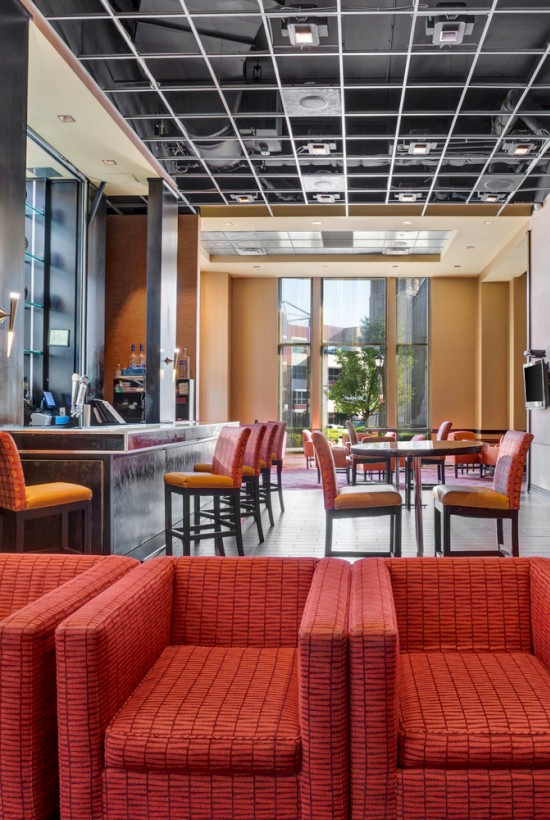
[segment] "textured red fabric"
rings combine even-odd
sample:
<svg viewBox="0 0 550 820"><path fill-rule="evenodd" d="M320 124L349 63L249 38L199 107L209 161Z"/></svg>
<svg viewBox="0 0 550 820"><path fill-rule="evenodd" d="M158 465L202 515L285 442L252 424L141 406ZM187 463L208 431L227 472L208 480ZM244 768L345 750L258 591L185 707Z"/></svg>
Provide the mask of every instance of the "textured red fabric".
<svg viewBox="0 0 550 820"><path fill-rule="evenodd" d="M102 817L102 799L101 776L103 765L103 746L105 729L119 709L137 686L168 644L172 601L174 562L168 558L158 558L138 567L61 624L56 633L60 792L61 817L65 820L94 820Z"/></svg>
<svg viewBox="0 0 550 820"><path fill-rule="evenodd" d="M550 673L550 560L542 558L532 558L530 562L531 604L531 621L533 637L533 649L534 653Z"/></svg>
<svg viewBox="0 0 550 820"><path fill-rule="evenodd" d="M188 774L162 774L155 772L136 772L107 768L103 775L105 820L302 820L299 775L271 777L265 776L240 776Z"/></svg>
<svg viewBox="0 0 550 820"><path fill-rule="evenodd" d="M348 820L345 762L347 758L347 727L344 720L346 691L345 623L346 604L339 599L345 592L349 565L336 559L240 559L214 558L164 558L146 563L68 620L58 629L58 663L61 801L62 820L94 820L102 818L226 817L307 817L311 820ZM300 734L304 759L301 775L278 773L270 777L235 773L232 778L215 773L181 774L103 767L103 746L107 727L167 647L171 620L173 643L199 639L208 647L213 640L227 647L241 641L251 649L261 636L271 643L294 639L293 649L299 648L298 677ZM200 602L202 575L205 579L205 602ZM172 593L180 615L172 618ZM191 625L190 636L183 625L186 611ZM207 629L201 633L199 611L207 622ZM310 683L301 679L304 668L310 670ZM281 709L294 709L291 696ZM298 782L304 787L304 797L299 796ZM334 788L329 775L334 765ZM210 604L216 604L214 615L210 615ZM230 590L232 579L238 593Z"/></svg>
<svg viewBox="0 0 550 820"><path fill-rule="evenodd" d="M54 635L57 624L138 564L135 560L121 557L38 555L4 555L0 557L1 576L0 587L4 610L9 607L12 612L0 621L0 814L3 820L21 820L25 818L50 818L58 806L55 655ZM26 597L30 600L25 607L15 608ZM26 596L23 589L27 583L28 587Z"/></svg>
<svg viewBox="0 0 550 820"><path fill-rule="evenodd" d="M397 624L390 577L386 563L383 559L370 559L356 562L352 568L349 633L351 765L351 818L367 818L371 820L384 820L395 816L395 793L397 753L398 703L398 666L399 648Z"/></svg>
<svg viewBox="0 0 550 820"><path fill-rule="evenodd" d="M338 493L338 487L334 460L328 440L321 431L313 431L312 437L317 456L317 461L321 474L325 510L330 510L334 509L334 502L335 498Z"/></svg>
<svg viewBox="0 0 550 820"><path fill-rule="evenodd" d="M296 650L220 647L174 646L167 648L107 729L105 739L105 765L109 767L182 773L186 771L227 774L292 774L300 770L301 746L298 713Z"/></svg>
<svg viewBox="0 0 550 820"><path fill-rule="evenodd" d="M19 453L12 437L8 432L0 431L0 507L14 511L19 511L25 509L25 481Z"/></svg>
<svg viewBox="0 0 550 820"><path fill-rule="evenodd" d="M217 439L212 461L212 474L227 476L233 479L233 487L240 487L242 482L242 470L245 448L251 432L250 427L235 427L227 426L222 428Z"/></svg>
<svg viewBox="0 0 550 820"><path fill-rule="evenodd" d="M175 562L175 587L171 642L213 646L296 647L300 622L318 560L314 558L290 558L283 561L277 558L253 558L183 557Z"/></svg>
<svg viewBox="0 0 550 820"><path fill-rule="evenodd" d="M428 768L537 768L550 765L550 675L535 657L527 653L416 653L400 655L400 696L399 763L405 767Z"/></svg>
<svg viewBox="0 0 550 820"><path fill-rule="evenodd" d="M299 642L300 672L299 679L300 719L303 753L301 786L303 816L312 820L332 820L336 818L347 818L349 801L347 639L348 612L351 575L349 563L340 559L328 558L320 561L316 568L300 627Z"/></svg>
<svg viewBox="0 0 550 820"><path fill-rule="evenodd" d="M246 444L243 461L243 465L254 469L254 475L259 476L261 471L260 456L261 445L268 427L264 424L255 424L253 425L248 425L251 431L250 435Z"/></svg>
<svg viewBox="0 0 550 820"><path fill-rule="evenodd" d="M397 817L401 820L546 820L550 815L550 770L465 770L404 769L399 771L397 794L398 806Z"/></svg>
<svg viewBox="0 0 550 820"><path fill-rule="evenodd" d="M388 560L398 625L400 646L402 652L423 651L531 651L529 558L504 561L500 558L461 558L456 559L420 558Z"/></svg>
<svg viewBox="0 0 550 820"><path fill-rule="evenodd" d="M501 440L497 462L495 466L493 481L493 490L509 496L511 510L519 510L520 506L521 486L525 463L528 451L534 434L511 430L507 432Z"/></svg>
<svg viewBox="0 0 550 820"><path fill-rule="evenodd" d="M275 439L279 425L275 422L267 422L266 425L267 429L260 448L260 458L266 468L271 468L273 456Z"/></svg>

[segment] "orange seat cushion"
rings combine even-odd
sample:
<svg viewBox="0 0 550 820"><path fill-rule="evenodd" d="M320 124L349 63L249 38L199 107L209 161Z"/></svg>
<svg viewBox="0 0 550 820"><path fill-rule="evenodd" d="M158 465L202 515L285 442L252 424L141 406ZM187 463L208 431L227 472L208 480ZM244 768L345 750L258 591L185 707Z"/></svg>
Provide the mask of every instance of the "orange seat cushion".
<svg viewBox="0 0 550 820"><path fill-rule="evenodd" d="M242 472L243 476L255 476L256 474L255 470L251 467L246 465L243 465Z"/></svg>
<svg viewBox="0 0 550 820"><path fill-rule="evenodd" d="M536 657L527 653L502 653L417 652L400 656L399 733L400 764L404 767L449 769L474 768L488 769L548 767L550 763L550 675Z"/></svg>
<svg viewBox="0 0 550 820"><path fill-rule="evenodd" d="M212 464L210 463L196 463L193 468L195 472L210 473L212 472Z"/></svg>
<svg viewBox="0 0 550 820"><path fill-rule="evenodd" d="M176 472L170 473L164 475L165 483L174 486L184 488L234 488L233 480L230 476L217 475L209 473L181 473Z"/></svg>
<svg viewBox="0 0 550 820"><path fill-rule="evenodd" d="M280 775L296 773L300 770L301 746L298 711L297 652L294 648L246 648L179 645L168 647L107 728L105 739L105 766L118 768L170 772L236 773Z"/></svg>
<svg viewBox="0 0 550 820"><path fill-rule="evenodd" d="M26 486L25 491L25 510L37 509L56 506L81 501L89 501L92 497L92 490L84 486L76 484L61 482L55 482L42 484Z"/></svg>
<svg viewBox="0 0 550 820"><path fill-rule="evenodd" d="M491 489L482 487L438 485L432 489L434 497L444 505L461 506L478 508L497 509L509 509L509 500L508 496Z"/></svg>
<svg viewBox="0 0 550 820"><path fill-rule="evenodd" d="M397 506L401 505L401 497L399 492L390 485L382 484L377 485L367 485L366 487L350 486L341 488L334 500L334 510L347 509L392 506Z"/></svg>

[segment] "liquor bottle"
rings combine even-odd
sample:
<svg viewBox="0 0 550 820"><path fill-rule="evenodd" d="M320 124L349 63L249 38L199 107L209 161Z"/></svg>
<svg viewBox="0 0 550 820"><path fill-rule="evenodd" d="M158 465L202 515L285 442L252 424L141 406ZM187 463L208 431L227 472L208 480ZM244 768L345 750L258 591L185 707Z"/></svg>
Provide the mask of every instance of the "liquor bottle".
<svg viewBox="0 0 550 820"><path fill-rule="evenodd" d="M187 354L187 348L183 348L183 352L179 358L179 373L178 378L188 380L190 377L190 358Z"/></svg>
<svg viewBox="0 0 550 820"><path fill-rule="evenodd" d="M131 353L129 359L129 369L133 369L137 366L138 362L138 360L137 356L135 352L135 346L133 343L131 346Z"/></svg>
<svg viewBox="0 0 550 820"><path fill-rule="evenodd" d="M116 367L114 375L115 379L122 377L122 371L120 363Z"/></svg>
<svg viewBox="0 0 550 820"><path fill-rule="evenodd" d="M145 356L143 344L140 344L140 349L138 357L138 365L144 369L145 369L146 363L146 358Z"/></svg>

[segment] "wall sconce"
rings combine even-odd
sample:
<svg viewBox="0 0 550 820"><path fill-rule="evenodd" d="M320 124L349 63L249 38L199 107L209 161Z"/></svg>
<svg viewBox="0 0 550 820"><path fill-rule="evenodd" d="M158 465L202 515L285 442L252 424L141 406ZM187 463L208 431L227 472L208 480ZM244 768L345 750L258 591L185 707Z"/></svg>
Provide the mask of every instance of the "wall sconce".
<svg viewBox="0 0 550 820"><path fill-rule="evenodd" d="M10 299L10 310L7 312L0 308L0 322L2 322L9 317L9 323L7 345L7 357L10 356L15 333L14 328L18 302L21 294L14 292L9 293Z"/></svg>

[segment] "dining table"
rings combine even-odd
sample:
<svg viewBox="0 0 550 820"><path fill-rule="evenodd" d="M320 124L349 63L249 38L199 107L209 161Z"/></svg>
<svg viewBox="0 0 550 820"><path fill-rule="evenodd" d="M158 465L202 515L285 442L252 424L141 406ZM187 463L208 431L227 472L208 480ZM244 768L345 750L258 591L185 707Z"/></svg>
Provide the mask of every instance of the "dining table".
<svg viewBox="0 0 550 820"><path fill-rule="evenodd" d="M472 454L479 453L484 445L483 441L451 441L447 440L437 441L383 441L365 440L365 442L351 446L351 453L358 456L369 457L378 457L379 459L396 458L397 462L396 475L399 476L399 458L410 458L412 462L415 492L415 522L417 549L417 554L420 558L424 553L422 506L422 488L421 471L423 458L445 457L449 455Z"/></svg>

